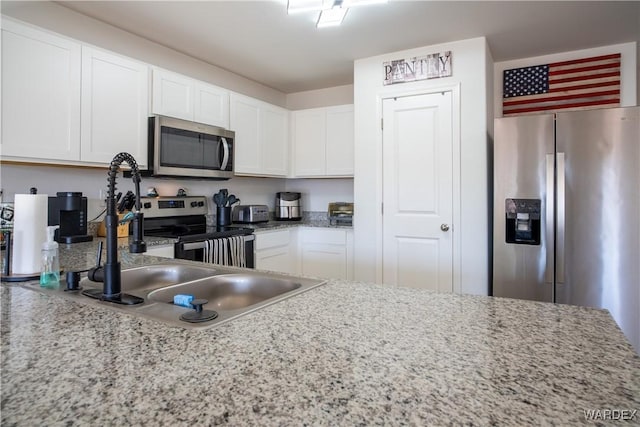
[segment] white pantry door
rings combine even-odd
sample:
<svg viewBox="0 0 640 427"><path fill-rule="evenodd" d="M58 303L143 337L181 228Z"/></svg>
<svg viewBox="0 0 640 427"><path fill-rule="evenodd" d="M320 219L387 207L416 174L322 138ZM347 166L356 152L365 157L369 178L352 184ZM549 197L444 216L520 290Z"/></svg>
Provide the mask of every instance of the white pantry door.
<svg viewBox="0 0 640 427"><path fill-rule="evenodd" d="M446 291L453 291L453 144L452 121L452 93L450 91L387 99L383 99L383 284Z"/></svg>

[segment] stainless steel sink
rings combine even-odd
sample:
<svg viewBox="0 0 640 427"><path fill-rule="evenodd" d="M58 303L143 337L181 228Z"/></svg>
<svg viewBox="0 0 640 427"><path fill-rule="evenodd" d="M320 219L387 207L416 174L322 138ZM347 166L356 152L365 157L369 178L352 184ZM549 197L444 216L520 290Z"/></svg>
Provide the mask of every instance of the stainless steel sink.
<svg viewBox="0 0 640 427"><path fill-rule="evenodd" d="M76 292L62 292L63 287L59 290L45 290L35 287L42 292L52 293L87 304L95 304L115 310L154 319L170 325L193 329L203 329L210 328L306 291L325 283L327 281L269 273L263 273L252 270L235 269L214 265L199 265L185 261L171 261L165 263L121 270L121 291L143 298L145 303L139 305L125 306L88 298ZM217 318L201 323L190 323L179 319L182 315L195 309L172 304L175 294L192 294L194 298L209 300L202 308L218 312ZM99 288L103 285L85 278L80 281L80 286L86 289Z"/></svg>
<svg viewBox="0 0 640 427"><path fill-rule="evenodd" d="M195 266L191 265L171 264L160 264L127 269L121 271L121 290L124 292L133 292L140 291L157 289L163 287L209 277L216 273L216 269ZM80 281L80 286L85 287L95 287L100 284L91 281L87 278Z"/></svg>
<svg viewBox="0 0 640 427"><path fill-rule="evenodd" d="M249 274L225 274L193 281L188 283L169 286L149 293L148 297L150 301L173 303L173 297L177 294L189 294L199 299L205 299L209 301L204 307L214 310L235 310L247 307L295 290L300 288L302 284L294 280Z"/></svg>

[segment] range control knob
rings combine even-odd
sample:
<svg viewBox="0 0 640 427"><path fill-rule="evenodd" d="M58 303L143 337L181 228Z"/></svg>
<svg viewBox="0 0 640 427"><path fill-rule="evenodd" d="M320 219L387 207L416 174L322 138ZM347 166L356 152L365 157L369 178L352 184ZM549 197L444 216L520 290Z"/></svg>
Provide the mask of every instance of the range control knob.
<svg viewBox="0 0 640 427"><path fill-rule="evenodd" d="M191 207L196 207L198 204L198 202L194 201L193 200L190 204Z"/></svg>
<svg viewBox="0 0 640 427"><path fill-rule="evenodd" d="M200 201L197 203L198 207L202 207L204 206L204 202L202 201Z"/></svg>
<svg viewBox="0 0 640 427"><path fill-rule="evenodd" d="M146 209L150 209L152 206L151 202L145 202L143 205L144 208Z"/></svg>

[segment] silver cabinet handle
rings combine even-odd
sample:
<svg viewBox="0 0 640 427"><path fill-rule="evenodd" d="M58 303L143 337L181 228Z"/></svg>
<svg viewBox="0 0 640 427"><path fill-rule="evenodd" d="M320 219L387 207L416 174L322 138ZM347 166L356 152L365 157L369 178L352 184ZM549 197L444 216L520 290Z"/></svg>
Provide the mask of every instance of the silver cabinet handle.
<svg viewBox="0 0 640 427"><path fill-rule="evenodd" d="M445 232L447 232L450 228L448 224L441 224L440 229Z"/></svg>

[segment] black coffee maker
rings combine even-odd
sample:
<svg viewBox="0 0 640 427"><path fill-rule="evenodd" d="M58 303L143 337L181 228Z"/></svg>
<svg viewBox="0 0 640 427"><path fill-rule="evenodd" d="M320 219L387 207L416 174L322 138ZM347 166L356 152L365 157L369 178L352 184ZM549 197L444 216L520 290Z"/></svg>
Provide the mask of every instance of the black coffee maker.
<svg viewBox="0 0 640 427"><path fill-rule="evenodd" d="M59 229L56 230L54 238L58 243L71 243L84 242L93 240L93 236L87 234L87 198L82 196L82 192L57 192L55 197L48 197L48 225L59 225Z"/></svg>

